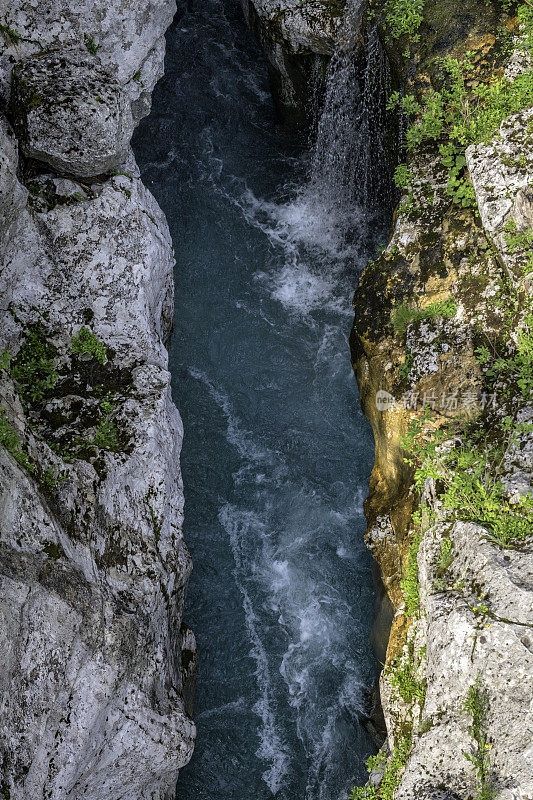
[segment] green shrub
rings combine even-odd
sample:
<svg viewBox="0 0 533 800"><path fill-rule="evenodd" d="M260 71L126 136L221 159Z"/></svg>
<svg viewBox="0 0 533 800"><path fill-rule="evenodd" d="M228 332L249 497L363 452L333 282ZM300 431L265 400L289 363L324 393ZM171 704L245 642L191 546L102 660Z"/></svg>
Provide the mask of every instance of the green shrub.
<svg viewBox="0 0 533 800"><path fill-rule="evenodd" d="M48 340L43 330L39 324L33 324L28 328L24 342L16 356L11 359L10 373L12 377L18 384L22 399L26 403L33 403L40 402L56 385L58 378L58 374L55 368L55 358L57 354L57 350Z"/></svg>
<svg viewBox="0 0 533 800"><path fill-rule="evenodd" d="M99 49L100 45L96 44L94 37L91 35L86 33L84 36L84 41L86 48L92 55L96 55L96 54Z"/></svg>
<svg viewBox="0 0 533 800"><path fill-rule="evenodd" d="M407 352L405 360L403 364L399 368L399 376L401 380L407 380L412 369L414 360L414 356L411 352Z"/></svg>
<svg viewBox="0 0 533 800"><path fill-rule="evenodd" d="M463 751L463 755L474 767L476 774L476 780L478 792L478 800L492 800L496 793L495 789L490 780L490 768L488 735L486 729L488 708L489 708L487 695L482 685L480 675L478 675L474 683L469 688L466 699L463 704L463 710L471 717L471 724L469 732L473 740L473 747L470 753Z"/></svg>
<svg viewBox="0 0 533 800"><path fill-rule="evenodd" d="M406 610L409 616L413 616L418 612L420 601L418 571L418 564L417 560L418 552L422 538L421 533L416 533L409 549L407 564L404 576L401 581L401 584L404 595Z"/></svg>
<svg viewBox="0 0 533 800"><path fill-rule="evenodd" d="M414 644L410 642L407 649L407 654L403 654L397 657L386 669L386 673L392 687L403 700L407 703L411 703L417 700L422 708L424 704L426 691L425 681L419 681L416 675L417 664L415 662Z"/></svg>
<svg viewBox="0 0 533 800"><path fill-rule="evenodd" d="M531 52L533 49L533 5L529 1L519 7L518 12L518 16L521 29L523 36L523 48Z"/></svg>
<svg viewBox="0 0 533 800"><path fill-rule="evenodd" d="M533 533L533 502L530 495L524 497L515 505L510 503L507 498L505 488L498 476L494 474L494 469L488 452L473 448L455 448L443 459L444 469L443 481L446 488L443 497L445 507L454 512L458 519L475 522L487 528L499 543L506 545L515 540L524 540Z"/></svg>
<svg viewBox="0 0 533 800"><path fill-rule="evenodd" d="M504 77L486 84L477 80L474 53L469 53L461 60L449 57L443 58L436 62L438 70L437 81L439 90L430 89L419 102L413 95L403 96L397 91L391 97L387 106L391 109L399 106L405 114L415 118L406 133L406 147L411 152L425 142L439 142L442 159L442 164L448 171L447 192L455 204L476 208L476 198L466 167L465 150L468 145L488 140L507 117L533 105L533 73L531 69L519 75L512 81ZM524 47L531 52L533 48L533 10L530 3L520 6L519 13L522 26ZM415 19L407 14L399 17L398 26L392 30L403 31L402 20L409 26L408 19ZM403 169L399 171L400 188L405 188L406 173ZM410 0L402 0L407 5L414 5ZM390 6L393 10L397 5L391 1Z"/></svg>
<svg viewBox="0 0 533 800"><path fill-rule="evenodd" d="M0 443L13 457L16 461L30 473L34 473L34 468L30 460L29 454L22 445L16 432L6 415L4 407L0 405Z"/></svg>
<svg viewBox="0 0 533 800"><path fill-rule="evenodd" d="M441 543L438 566L440 570L447 570L451 564L454 558L453 549L453 543L449 538L445 538Z"/></svg>
<svg viewBox="0 0 533 800"><path fill-rule="evenodd" d="M418 464L414 477L416 489L421 492L428 478L438 479L441 487L441 498L444 508L452 513L455 518L468 522L475 522L486 528L498 543L506 547L516 541L523 541L533 533L533 499L529 493L514 504L508 500L505 488L498 473L503 461L501 448L495 446L482 448L467 440L461 445L456 445L445 453L437 454L436 449L445 436L445 431L440 431L433 434L422 431L422 427L418 422L410 445L406 436L406 444L415 458L406 459L410 465ZM408 577L404 592L413 598L412 603L419 598L415 589L414 566L408 568ZM508 445L513 432L506 432ZM423 439L421 443L415 440L419 437Z"/></svg>
<svg viewBox="0 0 533 800"><path fill-rule="evenodd" d="M389 108L400 106L404 112L417 117L406 133L407 148L412 151L425 141L437 141L446 136L443 146L451 145L455 154L463 154L468 145L486 140L493 134L506 117L519 112L533 104L533 73L529 71L519 75L512 81L506 78L499 79L490 84L480 83L472 89L470 85L475 76L475 66L472 53L468 53L462 61L447 56L438 62L442 84L440 91L430 90L419 103L410 95L403 97L397 92L389 99ZM443 154L446 159L451 153L447 151Z"/></svg>
<svg viewBox="0 0 533 800"><path fill-rule="evenodd" d="M103 343L86 327L82 327L77 335L72 338L72 352L79 354L89 354L102 365L107 362L107 350Z"/></svg>
<svg viewBox="0 0 533 800"><path fill-rule="evenodd" d="M396 186L400 189L404 189L408 187L411 183L414 177L412 172L408 168L406 164L400 164L396 169L394 173L394 181Z"/></svg>
<svg viewBox="0 0 533 800"><path fill-rule="evenodd" d="M399 739L389 758L381 751L375 756L370 757L366 763L368 772L382 768L384 772L379 788L372 785L367 785L363 787L355 787L350 791L349 800L393 800L395 791L399 785L402 773L407 763L411 747L411 735L409 734Z"/></svg>
<svg viewBox="0 0 533 800"><path fill-rule="evenodd" d="M485 367L485 374L490 381L505 381L505 385L500 385L500 389L503 395L510 397L515 396L514 384L517 387L523 400L527 401L533 396L533 312L526 315L522 327L516 334L516 344L513 350L504 356L495 355L487 346L479 346L475 352L479 362Z"/></svg>
<svg viewBox="0 0 533 800"><path fill-rule="evenodd" d="M10 25L0 23L0 33L8 45L10 44L17 45L22 41L22 37L17 30L9 26Z"/></svg>
<svg viewBox="0 0 533 800"><path fill-rule="evenodd" d="M114 405L106 399L100 403L101 416L93 442L97 447L114 451L118 450L120 445L117 428L112 416L115 409Z"/></svg>
<svg viewBox="0 0 533 800"><path fill-rule="evenodd" d="M388 31L394 39L398 39L403 36L408 36L411 42L417 42L420 38L418 30L423 18L424 0L389 0L385 9L385 15Z"/></svg>
<svg viewBox="0 0 533 800"><path fill-rule="evenodd" d="M530 229L523 231L518 230L515 222L509 219L504 228L505 233L504 236L508 252L512 254L522 253L524 257L523 270L526 275L530 274L533 270L533 231Z"/></svg>
<svg viewBox="0 0 533 800"><path fill-rule="evenodd" d="M42 483L47 490L51 492L55 490L59 484L67 480L67 476L65 472L60 472L58 473L56 469L51 467L46 467L42 473L41 478Z"/></svg>

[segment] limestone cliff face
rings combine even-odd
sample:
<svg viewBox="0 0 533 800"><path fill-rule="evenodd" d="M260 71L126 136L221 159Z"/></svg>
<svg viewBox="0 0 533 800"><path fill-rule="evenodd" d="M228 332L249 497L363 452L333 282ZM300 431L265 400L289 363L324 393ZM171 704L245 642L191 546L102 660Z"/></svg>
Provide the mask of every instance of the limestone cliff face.
<svg viewBox="0 0 533 800"><path fill-rule="evenodd" d="M367 543L381 568L383 581L395 611L380 688L388 735L388 748L395 756L406 747L395 773L395 798L468 798L489 795L507 800L533 798L532 630L533 622L533 529L518 541L499 542L491 526L475 523L476 509L455 511L453 503L442 500L446 482L441 452L466 451L469 439L488 449L505 419L517 426L504 437L498 462L488 464L491 479L502 483L502 506L518 504L533 486L532 398L528 387L511 385L504 369L496 379L478 354L484 345L511 360L520 336L528 335L527 311L533 294L528 264L532 216L531 108L506 119L490 140L467 148L466 161L475 202L464 207L453 202L447 189L449 176L437 144L420 147L408 163L413 176L409 192L399 203L390 240L382 255L364 270L354 300L356 316L350 344L364 408L376 438L376 457L367 504ZM523 57L501 58L495 33L498 23L513 31L513 21L500 18L496 7L484 16L471 5L454 5L441 29L427 6L428 31L422 28L421 43L411 53L410 66L391 49L398 78L415 96L433 81L434 52L460 57L468 49L478 75L516 75L524 66ZM413 486L413 471L421 462L409 455L405 437L411 426L420 444L430 442L439 428L445 432L433 477L426 479L421 498ZM466 702L476 685L483 710L484 775L479 774L479 745ZM383 771L371 775L378 792ZM447 314L430 311L448 307ZM473 469L463 460L461 470Z"/></svg>
<svg viewBox="0 0 533 800"><path fill-rule="evenodd" d="M171 398L166 347L172 322L174 257L166 219L141 180L128 144L136 121L150 109L150 94L163 69L164 33L176 11L173 2L122 3L44 3L27 1L2 5L0 75L5 111L0 120L0 292L2 299L0 405L0 523L1 757L0 795L17 800L44 797L54 800L141 798L160 800L173 797L179 769L191 758L196 729L190 717L196 653L193 634L181 621L191 561L182 537L183 497L179 460L183 426Z"/></svg>
<svg viewBox="0 0 533 800"><path fill-rule="evenodd" d="M364 272L356 297L357 315L351 344L364 408L372 423L376 439L376 460L366 509L368 520L367 543L381 567L383 580L396 611L381 680L381 695L391 751L408 728L412 739L410 754L395 798L476 797L476 775L464 754L472 751L470 720L463 707L470 688L481 675L489 711L486 722L490 745L490 776L497 798L531 798L533 720L530 708L533 666L530 631L533 625L533 555L529 543L502 548L483 526L459 520L439 506L438 481L428 483L421 503L443 520L434 525L415 526L411 514L416 500L402 442L411 421L423 421L424 402L434 409L432 425L449 425L452 419L468 417L471 425L482 425L480 403L493 401L474 353L481 326L485 333L499 334L504 321L493 306L507 249L488 249L486 234L497 235L483 220L496 217L479 191L480 222L472 213L452 209L431 158L421 172L420 190L429 185L442 199L415 223L399 209L391 241L379 260ZM531 111L505 123L493 146L478 146L468 153L475 188L493 175L498 191L489 198L501 214L498 226L500 231L510 215L523 230L531 227L530 206L523 192L529 165L505 179L506 168L497 151L518 153ZM457 306L456 316L411 323L402 337L395 333L389 320L400 302L414 302L422 308L452 296ZM531 435L526 432L514 449L510 448L502 475L513 496L532 490ZM405 605L402 581L409 569L410 551L415 535L420 541L417 559L419 609L412 611ZM410 673L415 692L403 691L398 681L398 670ZM522 419L531 419L533 407L526 402L519 411ZM385 409L375 401L379 391L387 392ZM449 547L449 557L443 561L443 547ZM517 138L509 138L509 131L519 132Z"/></svg>

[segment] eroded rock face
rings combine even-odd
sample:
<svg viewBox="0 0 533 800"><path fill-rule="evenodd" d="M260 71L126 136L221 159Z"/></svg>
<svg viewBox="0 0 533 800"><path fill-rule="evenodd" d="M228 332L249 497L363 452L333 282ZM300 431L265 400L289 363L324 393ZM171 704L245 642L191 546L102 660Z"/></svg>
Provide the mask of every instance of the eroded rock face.
<svg viewBox="0 0 533 800"><path fill-rule="evenodd" d="M294 0L240 0L250 27L260 44L266 57L273 94L279 116L284 124L301 132L306 131L312 121L310 116L313 108L313 95L324 79L327 63L334 50L335 38L341 23L345 0L314 0L304 3Z"/></svg>
<svg viewBox="0 0 533 800"><path fill-rule="evenodd" d="M532 229L531 109L506 119L491 140L469 148L466 155L479 213L452 203L446 189L448 174L436 149L430 143L408 158L414 178L398 207L390 241L381 256L364 270L354 301L356 316L351 343L363 407L376 435L376 459L366 506L368 545L381 566L383 581L395 610L380 689L391 751L406 742L394 797L403 800L460 800L480 796L480 782L471 758L480 752L466 702L472 687L478 685L484 708L483 735L487 737L485 789L501 800L533 799L532 637L533 621L533 557L531 537L503 546L487 527L459 520L457 511L443 506L441 461L434 458L435 478L426 480L419 507L404 439L411 422L419 427L419 441L429 441L437 428L449 433L441 448L471 447L464 430L475 430L484 445L508 413L514 414L518 432L503 445L501 461L494 469L510 503L517 503L533 486L531 418L533 407L525 389L513 384L507 387L503 375L487 382L478 347L488 342L513 358L519 338L527 329L523 310L532 291L527 239ZM474 58L488 69L494 44L481 15L455 41L464 36ZM408 88L416 93L431 80L432 61L426 59L432 38L421 36L419 70L406 75ZM453 301L452 313L424 316L423 310L440 301ZM513 299L520 298L510 333L504 317ZM401 309L421 311L401 325ZM471 3L463 9L452 3L457 18L472 11ZM435 12L435 4L425 5L429 20ZM512 69L520 69L520 59L511 59ZM413 521L412 510L420 509L420 519ZM376 403L379 392L388 403ZM410 453L412 466L420 462Z"/></svg>
<svg viewBox="0 0 533 800"><path fill-rule="evenodd" d="M453 797L469 797L477 791L472 766L464 755L475 751L470 718L464 709L467 691L481 675L487 711L485 723L490 745L490 771L488 779L500 800L532 797L533 721L529 708L533 687L533 661L531 631L533 624L533 560L530 553L510 550L502 552L488 541L488 531L472 523L456 522L450 530L449 524L438 525L426 532L418 556L422 608L424 612L416 626L414 638L415 659L420 657L426 688L425 702L420 713L416 710L418 732L413 739L413 748L396 797L408 800L415 798L433 799L440 786L445 783ZM386 676L383 681L389 732L398 730L405 703L388 685ZM444 540L452 541L454 555L443 582L439 572L440 551Z"/></svg>
<svg viewBox="0 0 533 800"><path fill-rule="evenodd" d="M172 246L165 218L153 197L137 177L116 175L104 183L93 183L88 197L79 185L49 176L30 182L30 201L32 213L26 212L26 224L11 244L9 258L0 276L1 291L7 302L18 308L49 309L47 317L51 324L65 329L72 336L83 322L85 310L90 309L91 327L104 342L110 342L123 363L129 365L143 359L166 367L167 354L163 343L169 335L173 308ZM16 328L14 321L6 320L4 331ZM26 277L23 282L16 279L23 273ZM26 319L31 321L31 312Z"/></svg>
<svg viewBox="0 0 533 800"><path fill-rule="evenodd" d="M22 150L25 156L48 165L58 172L83 177L109 172L125 159L134 127L130 103L117 80L99 65L90 54L78 51L56 52L28 59L17 66L13 73L11 100L11 113Z"/></svg>
<svg viewBox="0 0 533 800"><path fill-rule="evenodd" d="M126 792L142 798L172 798L178 769L190 759L196 729L184 711L179 659L180 639L176 629L190 564L182 543L168 521L181 518L181 501L177 470L182 425L169 397L169 375L153 367L138 368L134 384L138 393L125 411L137 444L127 459L108 458L108 476L101 482L90 464L73 462L68 468L44 446L27 444L34 461L56 471L63 470L60 491L49 493L3 452L0 473L2 518L0 554L1 646L4 659L0 687L3 696L2 735L2 785L14 799L41 796L53 798L122 798ZM157 541L147 506L163 524ZM84 514L84 524L75 523L76 512ZM22 417L11 419L22 428Z"/></svg>
<svg viewBox="0 0 533 800"><path fill-rule="evenodd" d="M269 29L283 39L289 49L294 53L312 52L327 55L332 55L336 35L342 16L344 2L332 0L313 0L303 3L298 0L250 0L257 14Z"/></svg>
<svg viewBox="0 0 533 800"><path fill-rule="evenodd" d="M0 685L3 711L0 722L0 795L17 800L45 797L49 800L120 800L125 797L159 800L173 799L179 770L191 758L196 730L191 718L196 659L195 635L181 621L191 562L182 536L183 494L179 461L183 426L171 398L166 347L173 314L173 252L166 219L142 182L128 145L135 119L148 111L152 85L162 72L163 34L175 11L172 3L122 4L26 2L10 5L4 17L9 25L0 62L4 92L10 92L11 68L16 64L11 111L20 142L4 117L0 117L0 291L2 298L0 349L11 354L0 371L0 598L0 647L4 657ZM18 161L19 148L32 163L32 178ZM114 177L101 176L115 166ZM34 56L45 46L52 51Z"/></svg>
<svg viewBox="0 0 533 800"><path fill-rule="evenodd" d="M50 48L65 51L86 49L93 57L96 63L100 63L113 74L122 86L132 105L132 112L136 121L149 112L153 87L163 73L164 35L176 12L175 0L146 0L133 4L125 0L77 0L67 3L57 0L3 0L1 17L12 35L0 37L0 93L7 101L13 66L20 60Z"/></svg>
<svg viewBox="0 0 533 800"><path fill-rule="evenodd" d="M12 130L5 119L0 116L0 230L2 234L0 241L0 257L3 257L4 251L17 228L19 215L25 205L27 192L20 184L15 176L18 162L18 145Z"/></svg>
<svg viewBox="0 0 533 800"><path fill-rule="evenodd" d="M31 184L27 207L19 208L19 224L8 241L2 269L2 292L12 311L3 320L0 346L13 354L11 369L3 374L1 394L5 417L26 456L17 462L16 451L2 451L1 477L0 576L2 604L2 651L6 658L0 686L4 704L2 719L2 788L17 800L38 796L53 798L172 798L179 769L191 756L196 730L185 709L184 694L190 710L191 661L195 650L193 632L184 632L187 655L183 666L181 621L190 561L182 536L183 498L179 461L183 425L172 402L164 339L168 336L172 305L172 251L165 217L137 177L122 175L88 189L51 175ZM36 349L51 358L54 377L36 393L34 380L24 372ZM106 349L99 362L90 353L76 352L72 340L86 325Z"/></svg>
<svg viewBox="0 0 533 800"><path fill-rule="evenodd" d="M506 226L509 222L516 224L523 231L533 228L533 189L531 185L531 177L533 170L533 137L530 127L533 116L533 109L528 109L523 112L508 118L502 123L499 133L491 142L472 145L465 151L470 176L475 189L479 210L484 227L496 241L507 266L512 270L516 261L505 240Z"/></svg>

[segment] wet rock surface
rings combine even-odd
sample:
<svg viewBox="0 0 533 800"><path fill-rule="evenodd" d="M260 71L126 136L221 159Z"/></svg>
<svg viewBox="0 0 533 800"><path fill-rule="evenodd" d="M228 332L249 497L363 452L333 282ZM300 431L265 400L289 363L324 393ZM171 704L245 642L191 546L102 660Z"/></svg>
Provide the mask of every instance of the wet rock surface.
<svg viewBox="0 0 533 800"><path fill-rule="evenodd" d="M316 0L302 3L297 0L284 0L280 3L273 0L240 0L247 22L260 44L267 60L273 96L280 119L288 127L300 134L305 134L312 124L315 110L315 94L323 82L327 64L334 50L335 38L342 21L344 0Z"/></svg>

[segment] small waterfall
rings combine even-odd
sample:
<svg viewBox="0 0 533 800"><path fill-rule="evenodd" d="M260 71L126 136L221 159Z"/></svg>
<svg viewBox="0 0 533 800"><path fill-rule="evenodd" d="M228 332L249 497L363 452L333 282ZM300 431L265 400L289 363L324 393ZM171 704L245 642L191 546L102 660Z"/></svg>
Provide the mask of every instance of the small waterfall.
<svg viewBox="0 0 533 800"><path fill-rule="evenodd" d="M367 28L363 42L363 25L366 6L365 0L348 0L329 70L323 108L318 124L316 141L311 165L310 188L330 210L334 216L350 214L355 204L368 209L389 208L392 200L391 177L392 153L388 152L385 143L388 125L386 103L391 91L390 68L375 26Z"/></svg>

